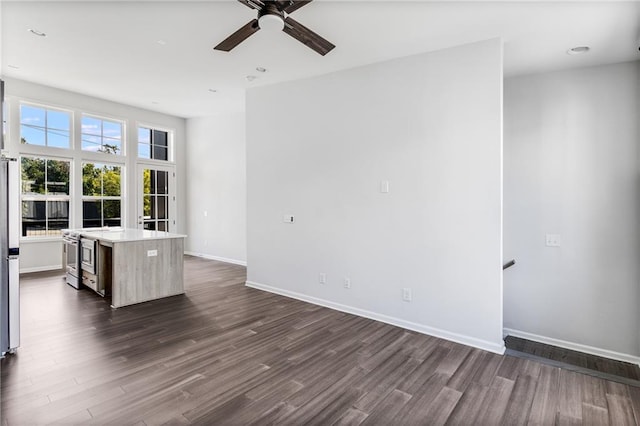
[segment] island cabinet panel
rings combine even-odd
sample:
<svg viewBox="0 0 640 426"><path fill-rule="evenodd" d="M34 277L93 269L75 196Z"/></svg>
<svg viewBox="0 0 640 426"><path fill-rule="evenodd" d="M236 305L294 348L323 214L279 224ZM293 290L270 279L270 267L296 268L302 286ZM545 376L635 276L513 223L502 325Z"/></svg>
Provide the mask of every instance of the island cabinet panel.
<svg viewBox="0 0 640 426"><path fill-rule="evenodd" d="M119 307L184 293L183 275L184 238L168 238L166 239L152 239L136 241L112 242L110 250L105 250L105 253L111 252L111 284L112 306Z"/></svg>

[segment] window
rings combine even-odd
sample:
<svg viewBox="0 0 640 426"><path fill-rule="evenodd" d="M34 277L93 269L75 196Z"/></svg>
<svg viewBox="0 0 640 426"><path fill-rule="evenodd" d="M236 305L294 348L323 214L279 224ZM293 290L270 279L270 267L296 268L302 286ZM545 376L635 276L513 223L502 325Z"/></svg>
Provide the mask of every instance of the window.
<svg viewBox="0 0 640 426"><path fill-rule="evenodd" d="M21 235L25 237L42 236L55 236L60 235L60 230L69 227L69 202L70 160L65 160L31 157L21 157L22 231Z"/></svg>
<svg viewBox="0 0 640 426"><path fill-rule="evenodd" d="M169 159L169 133L166 131L152 129L143 127L138 127L138 158L168 161Z"/></svg>
<svg viewBox="0 0 640 426"><path fill-rule="evenodd" d="M121 217L121 166L92 163L84 163L82 180L83 186L83 228L110 226L121 226L122 222Z"/></svg>
<svg viewBox="0 0 640 426"><path fill-rule="evenodd" d="M169 172L167 171L144 168L142 172L143 186L143 228L147 230L169 231Z"/></svg>
<svg viewBox="0 0 640 426"><path fill-rule="evenodd" d="M122 155L122 144L123 126L122 122L102 119L84 115L82 118L81 130L82 144L82 150L117 155Z"/></svg>
<svg viewBox="0 0 640 426"><path fill-rule="evenodd" d="M71 116L69 112L34 106L21 103L20 111L21 144L27 144L61 148L70 148L70 138Z"/></svg>

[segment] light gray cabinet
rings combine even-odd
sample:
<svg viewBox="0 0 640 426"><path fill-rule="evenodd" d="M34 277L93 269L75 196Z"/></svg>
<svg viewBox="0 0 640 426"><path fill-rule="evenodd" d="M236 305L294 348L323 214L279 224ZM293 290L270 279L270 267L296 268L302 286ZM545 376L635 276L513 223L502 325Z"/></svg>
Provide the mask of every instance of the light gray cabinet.
<svg viewBox="0 0 640 426"><path fill-rule="evenodd" d="M165 239L149 239L134 241L100 241L98 255L100 287L111 293L113 307L120 307L184 293L183 276L183 266L184 238L167 238Z"/></svg>

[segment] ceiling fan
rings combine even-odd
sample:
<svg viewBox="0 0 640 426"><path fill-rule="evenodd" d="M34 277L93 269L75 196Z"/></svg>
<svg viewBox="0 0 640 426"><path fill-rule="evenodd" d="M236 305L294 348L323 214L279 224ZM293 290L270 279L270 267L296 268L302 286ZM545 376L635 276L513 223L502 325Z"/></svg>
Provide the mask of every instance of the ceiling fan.
<svg viewBox="0 0 640 426"><path fill-rule="evenodd" d="M237 0L241 3L249 7L258 11L258 17L249 22L220 43L213 49L227 52L231 50L260 29L270 29L281 30L297 40L301 42L321 55L325 55L336 46L314 32L291 18L289 14L311 2L313 0Z"/></svg>

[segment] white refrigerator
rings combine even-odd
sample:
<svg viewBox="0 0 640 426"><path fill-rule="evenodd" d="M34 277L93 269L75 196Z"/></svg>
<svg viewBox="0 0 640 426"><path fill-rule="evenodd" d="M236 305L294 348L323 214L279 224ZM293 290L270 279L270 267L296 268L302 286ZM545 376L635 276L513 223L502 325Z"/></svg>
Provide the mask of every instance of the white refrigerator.
<svg viewBox="0 0 640 426"><path fill-rule="evenodd" d="M19 169L17 161L0 155L0 356L4 357L8 353L13 353L20 344L20 300L19 277L19 240L20 236L19 221L20 213L19 202ZM4 82L0 81L0 102L4 97ZM0 149L4 148L4 132L0 131ZM4 124L4 117L2 117L2 109L0 105L0 122Z"/></svg>

